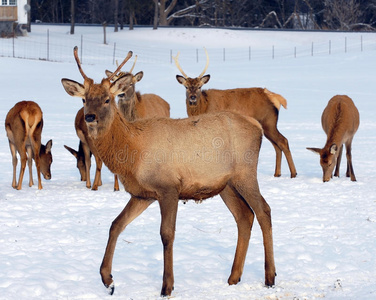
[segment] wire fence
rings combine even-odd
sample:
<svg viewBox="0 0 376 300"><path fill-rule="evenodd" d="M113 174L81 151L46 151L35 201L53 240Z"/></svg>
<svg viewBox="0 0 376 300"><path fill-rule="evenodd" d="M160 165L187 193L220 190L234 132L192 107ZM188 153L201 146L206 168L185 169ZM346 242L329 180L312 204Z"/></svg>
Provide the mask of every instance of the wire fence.
<svg viewBox="0 0 376 300"><path fill-rule="evenodd" d="M102 44L90 36L80 35L70 35L63 38L60 34L51 33L48 29L44 36L33 37L5 38L0 38L0 56L17 58L41 60L60 62L74 62L72 51L74 46L79 46L79 55L82 63L91 64L115 64L117 60L122 60L130 49L136 54L145 62L156 63L173 63L173 57L178 51L182 52L185 62L199 62L207 60L204 53L201 49L188 48L184 49L169 49L161 45L156 45L152 47L147 47L136 44L128 44L124 48L124 41ZM236 61L243 62L257 60L267 60L290 59L311 56L318 56L333 55L341 53L352 53L356 52L361 53L367 51L376 51L376 37L374 33L355 34L349 33L349 36L342 36L333 40L328 38L327 42L314 42L302 44L298 46L287 46L271 45L270 47L250 46L242 48L238 47L218 48L208 48L211 62L223 63Z"/></svg>

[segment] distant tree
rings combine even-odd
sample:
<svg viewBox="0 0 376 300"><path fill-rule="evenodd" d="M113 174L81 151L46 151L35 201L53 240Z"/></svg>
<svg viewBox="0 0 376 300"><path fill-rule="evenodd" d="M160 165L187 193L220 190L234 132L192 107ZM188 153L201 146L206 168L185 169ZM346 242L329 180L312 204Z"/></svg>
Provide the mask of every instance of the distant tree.
<svg viewBox="0 0 376 300"><path fill-rule="evenodd" d="M324 0L325 8L325 21L330 29L349 30L353 27L352 26L359 22L362 15L362 13L360 9L360 5L359 1L355 0Z"/></svg>
<svg viewBox="0 0 376 300"><path fill-rule="evenodd" d="M75 29L75 0L71 0L71 23L70 34L72 34L73 36Z"/></svg>

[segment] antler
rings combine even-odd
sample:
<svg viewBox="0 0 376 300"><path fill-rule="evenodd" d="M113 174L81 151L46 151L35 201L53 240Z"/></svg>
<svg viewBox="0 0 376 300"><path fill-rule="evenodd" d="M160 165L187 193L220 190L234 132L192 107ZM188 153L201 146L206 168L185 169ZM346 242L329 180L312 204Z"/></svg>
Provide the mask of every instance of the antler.
<svg viewBox="0 0 376 300"><path fill-rule="evenodd" d="M182 69L178 61L178 57L180 53L179 51L175 57L173 56L172 55L173 60L174 58L175 64L183 76L186 78L188 77ZM206 65L204 69L198 77L199 78L201 78L205 73L209 65L209 58L208 53L205 47L204 48L206 56Z"/></svg>
<svg viewBox="0 0 376 300"><path fill-rule="evenodd" d="M129 72L127 73L132 73L133 70L135 66L137 60L137 56L136 54L134 62ZM123 72L119 72L119 76L126 74ZM117 68L119 65L117 59L116 62Z"/></svg>
<svg viewBox="0 0 376 300"><path fill-rule="evenodd" d="M172 58L173 58L178 69L185 78L187 78L188 77L182 69L178 61L178 57L180 53L179 51L175 57L173 55Z"/></svg>
<svg viewBox="0 0 376 300"><path fill-rule="evenodd" d="M112 74L112 75L108 77L108 80L111 80L120 70L128 60L132 57L133 53L132 51L129 51L125 59L124 60L117 68Z"/></svg>
<svg viewBox="0 0 376 300"><path fill-rule="evenodd" d="M76 61L78 68L81 74L85 81L87 78L87 77L83 71L81 65L78 55L78 48L76 45L74 48L74 57Z"/></svg>
<svg viewBox="0 0 376 300"><path fill-rule="evenodd" d="M206 65L204 69L200 75L197 77L201 78L205 73L209 65L209 58L208 53L205 47L204 48L206 56Z"/></svg>

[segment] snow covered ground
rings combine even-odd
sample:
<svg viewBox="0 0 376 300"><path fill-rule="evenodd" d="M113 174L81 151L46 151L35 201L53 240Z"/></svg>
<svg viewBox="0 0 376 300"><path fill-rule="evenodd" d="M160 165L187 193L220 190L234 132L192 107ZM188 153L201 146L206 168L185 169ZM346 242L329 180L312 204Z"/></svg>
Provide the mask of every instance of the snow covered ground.
<svg viewBox="0 0 376 300"><path fill-rule="evenodd" d="M73 125L76 112L82 105L80 99L70 97L64 90L60 81L63 77L82 81L72 56L74 44L80 46L80 35L84 35L84 53L83 66L87 75L98 81L103 77L105 69L115 70L112 57L102 60L101 53L112 53L114 46L122 51L115 59L122 60L129 49L139 56L135 71L144 71L144 77L138 85L139 91L159 94L170 103L172 118L185 118L185 89L174 79L179 70L170 61L170 50L174 55L180 50L180 62L188 75L197 76L204 67L202 46L207 48L211 59L208 72L212 77L206 88L265 87L284 96L288 102L288 110L281 108L278 128L288 139L298 174L298 178L290 179L287 164L283 157L282 178L273 178L275 153L269 141L264 139L260 154L258 175L261 192L272 208L275 260L278 274L275 288L264 288L263 252L261 231L255 221L241 283L235 286L227 286L236 244L236 226L231 214L218 196L196 205L193 201L179 205L174 255L175 288L172 299L376 299L376 165L375 76L376 34L370 33L287 32L204 29L137 28L133 31L108 32L108 45L103 45L102 27L77 27L75 36L68 35L69 26L34 26L28 37L18 38L15 43L26 43L15 56L22 57L34 54L43 60L47 28L51 37L51 61L0 57L1 94L0 101L0 194L0 299L159 299L163 271L162 246L159 235L160 214L158 205L154 204L130 225L119 238L114 258L113 271L116 287L114 296L108 296L100 280L99 270L111 223L129 200L127 192L113 192L113 175L103 167L103 186L97 191L88 190L80 180L74 158L62 145L77 147L78 141ZM4 124L6 113L17 101L33 100L39 103L44 113L43 143L53 138L52 181L43 181L43 190L28 186L27 173L21 192L11 188L12 165ZM306 147L322 147L326 140L320 122L321 114L328 100L336 94L346 94L352 98L360 111L361 124L353 142L353 162L357 183L345 177L345 157L342 161L341 176L323 184L319 157L308 151ZM0 56L9 56L9 39L0 43ZM201 59L196 63L196 48ZM312 44L316 52L311 55ZM271 50L275 46L274 60Z"/></svg>

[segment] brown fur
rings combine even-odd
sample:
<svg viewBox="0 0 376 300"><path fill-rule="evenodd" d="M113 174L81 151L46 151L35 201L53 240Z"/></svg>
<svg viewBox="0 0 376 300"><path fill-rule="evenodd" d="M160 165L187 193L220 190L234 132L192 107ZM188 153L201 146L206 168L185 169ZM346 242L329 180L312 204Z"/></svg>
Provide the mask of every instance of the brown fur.
<svg viewBox="0 0 376 300"><path fill-rule="evenodd" d="M323 129L327 136L327 140L324 148L306 148L320 155L320 162L323 172L323 181L326 182L330 180L335 166L337 166L333 175L339 177L339 171L343 148L343 144L345 144L346 148L347 165L346 176L351 178L352 181L357 181L353 169L352 162L351 147L353 138L359 126L359 113L351 98L345 95L338 95L331 98L323 112L321 120Z"/></svg>
<svg viewBox="0 0 376 300"><path fill-rule="evenodd" d="M29 184L30 188L34 184L32 174L32 159L34 159L37 171L38 181L38 189L42 189L41 178L41 171L45 179L51 179L51 172L50 167L52 163L52 153L51 155L52 139L45 145L41 144L41 135L43 127L43 114L38 104L32 101L20 101L7 114L5 122L5 127L7 134L12 157L13 169L13 174L12 187L18 190L22 189L22 183L27 160L28 161L29 175ZM19 153L21 161L21 165L18 183L16 181L17 151Z"/></svg>
<svg viewBox="0 0 376 300"><path fill-rule="evenodd" d="M276 151L276 164L274 176L278 177L281 176L281 166L282 150L285 155L289 166L291 177L296 177L297 173L288 144L288 140L278 131L277 124L280 105L286 108L287 102L285 98L266 89L258 88L243 88L223 90L212 89L206 90L201 90L202 86L209 81L210 75L194 78L186 78L177 74L177 81L186 87L186 106L188 117L211 112L226 111L232 111L255 118L256 120L260 122L263 128L265 136L270 140Z"/></svg>
<svg viewBox="0 0 376 300"><path fill-rule="evenodd" d="M92 190L98 190L98 187L102 185L101 174L102 165L103 163L91 139L88 134L88 130L84 118L84 109L82 108L76 113L75 123L75 127L77 135L79 138L79 150L77 151L65 145L63 146L77 159L77 164L76 164L81 176L81 181L86 181L86 187L91 188L90 172L91 164L91 157L92 153L96 162L96 170L94 179L92 187ZM119 184L116 176L115 175L114 186L114 190L117 191L119 190Z"/></svg>
<svg viewBox="0 0 376 300"><path fill-rule="evenodd" d="M262 135L262 127L253 119L229 112L211 114L178 120L158 118L129 122L121 115L115 103L115 96L123 92L131 82L131 76L124 76L110 84L109 80L104 79L101 84L94 84L83 72L76 57L79 68L85 80L84 85L68 79L62 79L62 83L68 94L85 99L84 104L85 119L92 139L104 162L112 172L117 173L126 190L131 194L131 199L117 218L113 221L106 250L100 270L102 281L112 294L115 289L111 273L113 257L117 239L120 233L156 199L159 203L161 214L161 225L160 232L164 250L164 270L161 296L171 295L174 286L173 265L173 245L178 203L178 199L193 199L202 200L219 193L233 215L238 225L238 242L231 274L228 280L228 284L235 284L239 282L242 273L255 214L260 224L263 233L265 256L265 284L269 286L274 285L275 275L270 208L260 193L257 180L257 164Z"/></svg>

